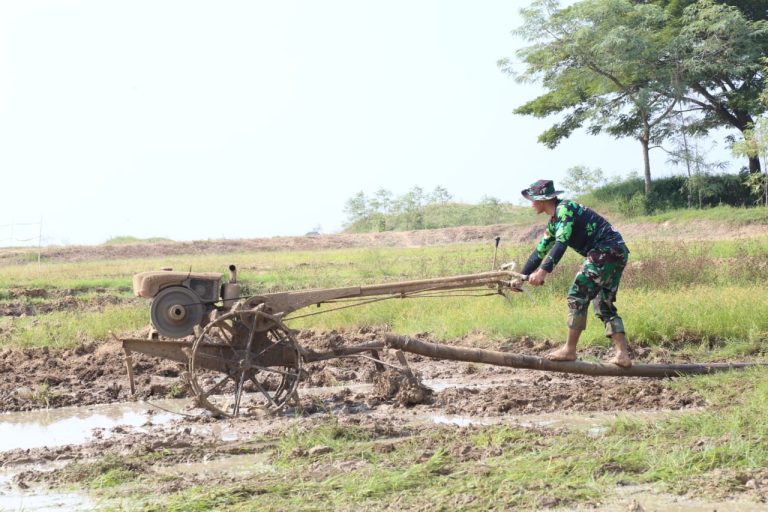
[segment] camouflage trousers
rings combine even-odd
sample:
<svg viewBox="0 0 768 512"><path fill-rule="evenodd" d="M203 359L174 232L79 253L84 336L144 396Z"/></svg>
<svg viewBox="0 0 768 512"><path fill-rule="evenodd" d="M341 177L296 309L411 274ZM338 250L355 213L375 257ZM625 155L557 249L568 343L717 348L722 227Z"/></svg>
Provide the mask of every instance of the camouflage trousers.
<svg viewBox="0 0 768 512"><path fill-rule="evenodd" d="M622 320L618 315L614 305L622 274L628 260L629 250L623 244L616 247L598 251L590 251L568 292L567 300L569 308L568 327L577 330L585 330L587 321L587 314L589 303L593 302L594 314L605 324L605 335L609 337L613 334L625 332Z"/></svg>

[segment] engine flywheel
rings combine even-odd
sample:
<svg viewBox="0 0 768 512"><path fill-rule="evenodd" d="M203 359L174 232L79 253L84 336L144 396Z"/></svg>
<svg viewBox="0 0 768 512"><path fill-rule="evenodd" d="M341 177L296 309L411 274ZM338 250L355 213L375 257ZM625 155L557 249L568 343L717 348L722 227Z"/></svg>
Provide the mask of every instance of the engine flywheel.
<svg viewBox="0 0 768 512"><path fill-rule="evenodd" d="M199 325L203 317L205 308L199 296L190 289L180 286L174 286L162 290L153 299L150 312L151 320L153 325L161 335L174 338L180 338L194 333L194 325Z"/></svg>

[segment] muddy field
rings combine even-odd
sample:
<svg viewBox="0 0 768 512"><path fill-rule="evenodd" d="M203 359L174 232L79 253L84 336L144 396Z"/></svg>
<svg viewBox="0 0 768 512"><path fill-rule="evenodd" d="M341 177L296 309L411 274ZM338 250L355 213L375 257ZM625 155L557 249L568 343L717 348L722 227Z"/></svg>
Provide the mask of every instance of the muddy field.
<svg viewBox="0 0 768 512"><path fill-rule="evenodd" d="M310 364L299 390L301 400L277 414L255 414L233 420L214 419L205 411L186 406L168 422L153 426L151 413L140 429L117 425L104 432L97 429L90 438L80 443L53 447L44 446L0 452L0 464L6 471L34 466L39 469L19 471L14 477L15 484L24 487L43 481L56 484L58 472L46 467L52 461L86 460L91 457L132 451L173 450L173 457L164 457L162 464L183 461L189 463L243 452L242 441L254 433L280 432L300 418L309 425L327 420L328 412L384 437L401 436L442 423L458 425L538 422L556 426L605 415L610 418L621 412L658 413L696 409L706 405L701 398L689 392L677 392L662 380L562 375L465 363L442 361L409 354L408 363L421 380L425 393L417 400L405 399L396 387L380 385L390 372L379 373L370 361L353 357ZM158 402L188 395L181 376L185 366L142 356L134 361L138 391L135 397L130 396L123 355L116 341L88 345L72 350L33 349L0 351L0 401L5 412L137 401ZM359 343L381 338L381 331L317 333L303 332L298 339L303 346L321 351L331 345ZM502 350L539 356L553 347L530 340L510 340L499 345ZM660 361L663 357L648 351L635 355L638 361ZM227 440L217 436L215 426L231 432ZM397 359L386 353L382 360L397 365ZM607 355L594 350L589 356L603 357ZM192 477L182 485L192 485L197 481Z"/></svg>
<svg viewBox="0 0 768 512"><path fill-rule="evenodd" d="M28 499L33 488L47 497L47 488L72 484L71 464L139 454L163 453L156 461L132 469L158 479L157 493L172 493L197 485L223 485L234 480L230 471L244 455L257 455L271 448L251 441L256 435L276 438L300 428L309 430L332 419L343 425L354 425L369 433L384 451L401 440L438 428L473 429L489 425L508 425L544 431L551 435L573 427L598 432L603 424L625 413L647 419L705 409L705 399L690 391L681 391L672 380L567 375L437 360L407 353L408 363L421 382L416 390L401 386L400 373L377 370L370 360L352 357L309 364L299 388L299 400L276 414L255 410L238 419L219 419L192 405L184 375L185 365L134 354L137 394L130 393L123 352L117 340L88 341L73 349L32 348L24 349L0 349L0 409L6 421L0 421L0 436L14 437L14 430L2 431L2 425L18 425L30 432L42 424L39 438L0 446L0 510L5 510L3 495ZM498 233L514 241L538 238L540 227L523 228L490 226L404 233L347 235L80 248L46 248L44 258L61 261L258 250L316 249L381 246L413 246L485 240ZM57 290L8 288L0 315L7 317L32 317L53 312L99 311L109 306L147 302L124 295L113 295L111 290ZM417 337L425 341L490 348L511 353L542 356L554 347L549 342L525 338L493 341L473 335L463 339L435 340L427 332ZM367 329L341 332L301 332L297 339L304 348L321 351L334 347L382 340L385 332ZM664 348L632 347L635 363L683 363L691 361L672 359ZM48 424L64 424L74 418L83 418L78 439L59 439L46 429ZM754 474L744 479L745 493L768 499L768 474ZM479 461L491 455L467 446L457 454L458 460ZM635 238L652 229L656 238L664 238L664 226L630 226ZM165 478L181 464L193 466L200 463L206 468L185 473L183 478ZM580 356L601 361L610 355L600 348L581 349ZM0 251L0 266L24 259L22 252ZM91 501L57 501L59 508L91 509ZM120 410L103 423L90 423L88 418L107 410ZM715 226L698 232L693 225L689 229L715 239L726 232ZM391 352L381 354L384 362L395 367L401 364ZM294 457L312 457L326 448L319 445ZM120 335L140 339L148 335L148 329ZM344 469L336 467L312 467L318 474ZM223 471L210 473L214 461L221 461ZM542 508L557 508L556 501L542 504ZM756 235L738 230L729 236ZM35 511L34 500L23 507ZM18 509L21 502L11 502L11 509Z"/></svg>

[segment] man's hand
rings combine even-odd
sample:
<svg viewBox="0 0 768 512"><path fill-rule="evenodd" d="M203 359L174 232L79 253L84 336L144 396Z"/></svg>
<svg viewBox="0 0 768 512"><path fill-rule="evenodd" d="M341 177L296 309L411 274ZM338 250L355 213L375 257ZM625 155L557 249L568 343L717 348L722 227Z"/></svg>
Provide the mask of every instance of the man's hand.
<svg viewBox="0 0 768 512"><path fill-rule="evenodd" d="M539 268L529 275L528 281L531 285L536 286L540 286L544 284L546 276L550 273L541 268Z"/></svg>

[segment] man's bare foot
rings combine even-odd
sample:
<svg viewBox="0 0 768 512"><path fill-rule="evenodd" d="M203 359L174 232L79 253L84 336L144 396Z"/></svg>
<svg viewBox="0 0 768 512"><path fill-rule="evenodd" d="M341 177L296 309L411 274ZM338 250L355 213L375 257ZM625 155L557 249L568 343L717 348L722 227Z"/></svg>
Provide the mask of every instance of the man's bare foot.
<svg viewBox="0 0 768 512"><path fill-rule="evenodd" d="M618 354L606 362L609 364L613 364L626 369L631 368L632 364L631 360L628 355L624 354Z"/></svg>
<svg viewBox="0 0 768 512"><path fill-rule="evenodd" d="M550 352L546 355L547 359L554 361L576 361L576 351L571 351L566 347L562 347Z"/></svg>

